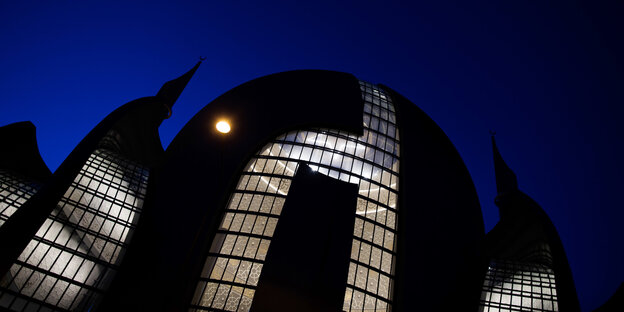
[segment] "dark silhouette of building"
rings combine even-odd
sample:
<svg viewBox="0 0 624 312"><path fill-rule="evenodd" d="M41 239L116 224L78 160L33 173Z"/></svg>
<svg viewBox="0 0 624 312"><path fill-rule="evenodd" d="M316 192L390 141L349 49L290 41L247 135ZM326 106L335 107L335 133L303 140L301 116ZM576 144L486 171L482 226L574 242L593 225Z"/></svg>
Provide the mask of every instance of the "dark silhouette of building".
<svg viewBox="0 0 624 312"><path fill-rule="evenodd" d="M117 280L106 306L108 310L120 309L120 302L131 309L200 310L263 309L254 307L256 300L291 297L289 292L306 283L317 283L312 272L327 272L346 277L339 280L325 274L322 278L329 294L343 298L317 309L328 311L351 307L355 310L410 310L415 299L424 310L472 306L477 309L481 281L483 225L478 199L468 172L452 144L436 124L414 105L387 87L362 82L349 74L327 71L306 70L281 73L256 79L231 90L204 107L178 134L166 150L166 159L146 203L145 226L136 232L135 243L140 247L129 250L124 264L127 275ZM335 242L348 237L350 254L328 254L340 267L322 268L304 265L321 259L320 250L335 250L334 245L312 240L302 233L293 233L288 225L280 231L282 210L291 207L289 190L302 164L335 179L337 184L355 183L359 190L338 200L356 200L356 209L337 230L326 218L337 217L338 212L327 206L309 210L303 221L318 224L318 240L323 238L321 228L336 231ZM291 288L263 283L260 277L272 265L268 261L276 235L288 240L295 254L302 255L301 244L310 244L309 259L291 256L288 272L305 280ZM221 119L228 119L233 129L227 134L219 133L213 126ZM328 188L319 188L306 196L328 198ZM302 301L315 301L319 294L298 292ZM299 306L296 302L288 306L284 300L283 311ZM166 298L156 302L150 298ZM300 228L310 229L307 223Z"/></svg>
<svg viewBox="0 0 624 312"><path fill-rule="evenodd" d="M30 122L22 122L0 127L0 139L3 143L3 148L0 152L0 228L8 218L41 187L42 184L50 177L51 173L40 156L36 140L36 134L35 126Z"/></svg>
<svg viewBox="0 0 624 312"><path fill-rule="evenodd" d="M580 311L579 305L571 273L563 247L555 228L546 214L537 203L519 190L516 177L503 160L496 145L494 137L492 137L497 190L496 204L500 212L500 221L486 236L485 245L486 254L489 260L489 264L484 283L481 298L481 311Z"/></svg>
<svg viewBox="0 0 624 312"><path fill-rule="evenodd" d="M0 306L13 310L170 311L413 311L475 311L487 305L493 307L499 283L514 283L518 266L529 266L526 271L555 276L556 283L540 286L553 290L551 311L575 311L576 296L561 244L547 218L536 227L530 218L543 211L516 188L513 172L501 170L502 159L496 162L501 222L486 238L477 194L463 161L445 134L422 110L390 88L361 81L349 74L330 71L306 70L286 72L258 78L228 91L198 112L163 152L156 130L199 65L183 76L164 85L156 96L134 100L110 114L82 141L53 175L26 175L41 184L15 208L0 228L0 246L8 246L0 256ZM526 244L513 242L507 224L524 234ZM232 131L223 133L214 128L218 121L228 121ZM0 170L13 170L20 167L0 157ZM509 207L527 205L527 213Z"/></svg>
<svg viewBox="0 0 624 312"><path fill-rule="evenodd" d="M2 188L10 191L17 185L42 181L47 182L25 189L19 206L3 199L3 205L10 204L13 210L2 214L8 217L0 229L0 245L2 249L0 260L0 307L17 311L90 310L102 297L119 267L141 213L151 169L161 163L164 152L157 131L161 121L170 115L172 106L200 63L183 76L164 85L156 96L137 99L112 112L85 137L51 177L43 166L34 140L34 126L24 123L3 127L2 136L8 137L19 131L31 131L20 136L30 136L24 142L25 148L14 148L0 159L2 167L9 166L13 171L2 171L2 178L13 184ZM17 180L18 173L33 180Z"/></svg>
<svg viewBox="0 0 624 312"><path fill-rule="evenodd" d="M615 312L624 310L624 283L621 283L614 294L601 306L593 312Z"/></svg>

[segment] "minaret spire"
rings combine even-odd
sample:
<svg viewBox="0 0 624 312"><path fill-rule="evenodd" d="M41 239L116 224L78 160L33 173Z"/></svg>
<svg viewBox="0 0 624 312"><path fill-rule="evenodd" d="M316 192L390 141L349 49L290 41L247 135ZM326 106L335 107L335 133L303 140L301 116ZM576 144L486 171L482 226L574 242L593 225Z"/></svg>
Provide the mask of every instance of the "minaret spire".
<svg viewBox="0 0 624 312"><path fill-rule="evenodd" d="M497 147L495 139L495 133L491 131L491 138L492 142L494 163L496 180L497 191L499 195L509 192L516 191L518 190L517 179L516 175L514 173L507 165L504 161Z"/></svg>
<svg viewBox="0 0 624 312"><path fill-rule="evenodd" d="M200 57L200 59L196 65L187 72L181 76L165 83L157 93L156 97L159 98L168 109L170 112L172 107L179 97L182 92L201 63L206 58Z"/></svg>

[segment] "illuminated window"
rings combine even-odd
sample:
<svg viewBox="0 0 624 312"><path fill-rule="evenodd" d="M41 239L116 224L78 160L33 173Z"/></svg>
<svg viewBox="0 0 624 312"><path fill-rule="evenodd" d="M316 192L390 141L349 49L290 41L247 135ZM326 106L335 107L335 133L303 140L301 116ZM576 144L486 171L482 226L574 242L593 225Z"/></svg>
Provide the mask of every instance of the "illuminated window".
<svg viewBox="0 0 624 312"><path fill-rule="evenodd" d="M0 283L0 306L11 310L26 311L75 310L87 310L108 286L115 272L134 228L143 203L147 184L148 172L145 168L107 149L98 149L91 155L52 212L10 269L9 273L3 277Z"/></svg>
<svg viewBox="0 0 624 312"><path fill-rule="evenodd" d="M220 227L213 242L191 304L191 310L230 311L249 311L268 249L293 177L301 160L307 162L313 170L342 181L359 184L359 189L350 263L343 309L347 311L388 311L391 307L391 292L394 276L395 244L397 209L399 160L399 138L394 108L388 96L377 87L364 82L360 82L364 106L364 135L359 137L348 132L325 129L309 129L289 132L276 138L261 149L246 166L236 187L232 193ZM319 212L311 211L309 216L319 218L327 217Z"/></svg>
<svg viewBox="0 0 624 312"><path fill-rule="evenodd" d="M493 311L558 311L557 295L554 272L547 265L532 263L522 263L514 261L498 261L496 260L491 262L487 272L482 290L480 302L480 311L486 312Z"/></svg>
<svg viewBox="0 0 624 312"><path fill-rule="evenodd" d="M33 195L34 195L41 185L37 184L3 170L0 170L0 227L4 224L13 213Z"/></svg>

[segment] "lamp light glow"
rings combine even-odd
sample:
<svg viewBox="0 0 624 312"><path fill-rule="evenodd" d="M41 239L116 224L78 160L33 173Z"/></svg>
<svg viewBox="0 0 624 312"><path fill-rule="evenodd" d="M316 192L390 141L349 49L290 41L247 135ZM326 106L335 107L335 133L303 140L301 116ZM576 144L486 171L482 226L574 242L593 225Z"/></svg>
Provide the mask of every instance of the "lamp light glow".
<svg viewBox="0 0 624 312"><path fill-rule="evenodd" d="M230 124L226 121L222 120L218 122L217 121L216 127L217 131L218 131L225 134L225 133L229 133L231 129Z"/></svg>

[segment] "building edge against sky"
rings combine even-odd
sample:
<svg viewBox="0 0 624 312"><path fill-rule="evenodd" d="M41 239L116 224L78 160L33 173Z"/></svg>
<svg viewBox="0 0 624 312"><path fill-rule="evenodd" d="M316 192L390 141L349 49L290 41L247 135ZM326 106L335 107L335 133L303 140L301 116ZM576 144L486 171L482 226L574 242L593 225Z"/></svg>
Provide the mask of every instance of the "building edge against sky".
<svg viewBox="0 0 624 312"><path fill-rule="evenodd" d="M34 207L45 201L49 210L62 201L86 208L73 226L84 231L83 237L66 239L65 249L73 239L79 244L91 246L101 237L114 234L115 225L106 229L106 221L116 221L133 238L130 244L106 237L101 244L116 244L124 259L123 265L104 266L118 274L105 280L111 286L86 305L63 305L69 309L93 308L102 311L125 309L182 310L201 307L192 304L210 256L216 257L213 249L220 234L226 246L227 235L245 236L245 244L271 238L263 233L255 233L253 224L246 235L242 235L244 220L237 231L223 230L223 225L228 216L269 220L280 216L270 211L242 212L230 203L239 194L285 201L284 208L291 200L279 186L292 181L292 175L254 170L259 163L282 162L295 173L302 163L315 164L312 168L339 181L366 183L366 195L357 194L358 206L352 221L361 234L347 233L354 241L349 265L339 270L364 274L366 282L346 281L340 286L363 295L362 306L350 305L357 309L365 308L369 297L376 310L409 311L415 303L424 310L479 310L479 299L489 259L493 257L487 246L479 202L470 176L461 158L446 135L427 115L406 99L388 87L361 82L350 74L328 71L306 70L287 72L261 77L234 88L207 105L189 121L163 154L160 142L151 141L150 146L130 145L133 151L121 153L124 158L93 155L99 146L119 153L120 142L142 142L147 134L153 141L159 122L171 113L171 106L198 66L178 80L165 84L157 96L134 101L145 103L149 109L134 115L127 109L114 112L92 131L37 193L20 208ZM93 180L98 177L85 164L97 162L100 169L103 160L125 164L102 174L112 176L108 181L99 180L100 184L112 184L116 173L127 171L133 174L121 174L115 187L141 206L132 208L134 215L123 220L109 215L117 201L113 195L106 212L102 211L107 194L81 186L81 170ZM14 225L10 228L0 227L0 239L9 240L8 232L23 237L12 256L1 256L6 273L38 230L20 231ZM56 272L53 265L39 269L43 280L46 274L57 279L48 289L67 284L66 290L74 283L90 291L93 285L85 280L76 282L63 271ZM132 130L145 113L159 115L147 129L111 135L110 129L126 117L125 128ZM78 247L70 257L80 256L95 263L94 268L101 262L105 247ZM245 255L225 254L222 247L219 255L237 261L237 268L248 262L249 270L262 261ZM71 222L73 212L61 210L49 220L49 212L39 212L38 224L57 222L63 212ZM280 181L271 193L271 182L262 190L241 187L241 181L251 181L254 177L258 186L265 181ZM127 158L143 159L153 153L161 155L149 163L147 171L129 163ZM104 221L86 224L82 221L98 196L96 212ZM236 271L231 279L224 282L230 288L257 290L258 285L237 282ZM214 125L221 119L227 119L233 127L227 135L216 132ZM320 209L310 212L310 222L330 218L334 213ZM389 280L387 295L369 287L369 278L381 286L383 277ZM369 174L363 169L356 175L342 165L347 158L352 169L355 162L371 168ZM92 193L89 201L66 193L73 185L83 193ZM290 157L292 150L311 149L311 158ZM38 241L54 249L59 243L43 235ZM391 258L389 272L382 265L385 253ZM24 212L13 224L32 221ZM357 247L368 256L368 260L352 253ZM6 293L20 296L18 292L3 284ZM52 290L43 296L32 293L27 296L51 298ZM369 195L383 190L387 197L376 194L373 200ZM27 268L46 266L29 263L26 258ZM576 311L560 304L561 311ZM317 162L312 157L315 150L320 153ZM333 164L333 159L340 159L341 165ZM384 244L388 235L394 239ZM306 273L313 268L301 267ZM557 291L561 298L566 291ZM327 162L323 154L331 156Z"/></svg>
<svg viewBox="0 0 624 312"><path fill-rule="evenodd" d="M147 300L152 297L172 296L170 309L184 309L190 303L214 238L220 226L231 192L235 190L245 168L256 152L281 135L299 130L321 133L327 129L344 133L341 137L356 144L360 141L349 138L365 135L363 114L366 110L366 98L357 79L349 74L327 71L308 70L287 72L262 77L238 86L207 105L184 127L167 149L166 162L159 173L153 196L148 195L144 217L151 223L143 233L136 232L137 248L128 251L126 264L131 263L132 276L114 288L114 299L108 302L135 302L136 307L153 304L156 309L160 304ZM425 309L442 305L477 306L481 280L483 225L478 199L467 170L451 143L438 126L413 104L386 87L369 85L369 93L380 91L390 97L395 107L401 143L400 155L399 194L409 194L413 196L399 195L396 217L397 232L392 305L394 310L408 310L415 297ZM225 136L213 127L221 119L229 119L233 129ZM316 211L313 218L320 218L332 212ZM157 246L149 246L154 237L159 237ZM375 222L369 222L372 228L384 226ZM430 267L445 267L440 271L432 271ZM362 162L374 162L361 155ZM178 285L175 289L161 285ZM237 287L246 286L230 282ZM402 120L412 121L401 125ZM282 138L280 144L288 143Z"/></svg>
<svg viewBox="0 0 624 312"><path fill-rule="evenodd" d="M504 161L492 136L493 155L498 196L494 200L500 211L500 221L485 237L485 251L488 261L488 267L480 301L481 311L518 310L545 311L580 311L577 295L571 272L564 249L554 226L544 210L528 196L519 190L516 176Z"/></svg>
<svg viewBox="0 0 624 312"><path fill-rule="evenodd" d="M36 138L36 127L30 122L19 122L0 127L0 139L4 144L2 153L0 153L0 177L1 181L0 194L0 226L29 198L30 198L52 174L41 157L38 148Z"/></svg>
<svg viewBox="0 0 624 312"><path fill-rule="evenodd" d="M156 96L141 98L122 106L107 116L87 135L61 165L7 220L0 229L0 245L4 247L0 260L0 305L11 310L86 310L96 306L101 301L117 271L141 214L147 184L152 169L159 165L164 154L157 129L161 122L170 115L172 106L199 65L199 62L191 71L177 79L165 84ZM24 161L36 157L15 160L13 168L23 168ZM16 192L7 197L22 195Z"/></svg>

